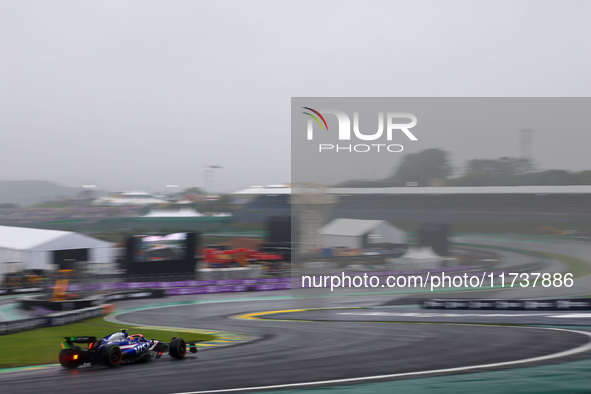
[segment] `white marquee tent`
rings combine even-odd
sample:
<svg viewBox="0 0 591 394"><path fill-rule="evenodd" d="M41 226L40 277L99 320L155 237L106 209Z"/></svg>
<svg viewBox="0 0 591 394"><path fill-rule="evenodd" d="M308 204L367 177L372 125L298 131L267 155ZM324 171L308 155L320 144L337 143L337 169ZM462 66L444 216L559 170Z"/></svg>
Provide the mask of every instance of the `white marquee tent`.
<svg viewBox="0 0 591 394"><path fill-rule="evenodd" d="M436 254L431 247L418 247L416 248L408 248L406 252L403 254L402 258L406 258L416 260L423 260L436 259L441 261L442 257Z"/></svg>
<svg viewBox="0 0 591 394"><path fill-rule="evenodd" d="M88 263L110 263L112 258L113 243L104 241L73 232L18 227L0 226L0 275L13 270L34 269L51 269L54 261L54 252L78 249L88 249Z"/></svg>
<svg viewBox="0 0 591 394"><path fill-rule="evenodd" d="M183 208L178 210L162 209L153 209L141 217L152 218L163 218L184 217L201 217L206 216L191 208Z"/></svg>
<svg viewBox="0 0 591 394"><path fill-rule="evenodd" d="M378 243L392 243L399 244L406 243L406 233L384 220L367 220L339 218L332 221L320 229L321 243L323 248L339 247L358 248L363 248L365 244Z"/></svg>

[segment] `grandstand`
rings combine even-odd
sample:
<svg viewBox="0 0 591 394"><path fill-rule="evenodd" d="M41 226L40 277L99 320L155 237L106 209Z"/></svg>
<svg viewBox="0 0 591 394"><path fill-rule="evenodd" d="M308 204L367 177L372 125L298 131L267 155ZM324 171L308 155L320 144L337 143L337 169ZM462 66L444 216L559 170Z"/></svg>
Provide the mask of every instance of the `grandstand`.
<svg viewBox="0 0 591 394"><path fill-rule="evenodd" d="M330 218L342 217L387 220L394 222L426 222L430 221L459 222L494 222L523 221L535 223L554 222L587 222L591 216L591 186L501 186L497 187L403 187L381 188L338 188L328 189L328 193L338 196L339 201ZM270 212L289 211L291 188L262 188L249 188L237 193L243 194L247 191L254 197L249 203L244 205L236 217L259 214L265 216L271 216Z"/></svg>
<svg viewBox="0 0 591 394"><path fill-rule="evenodd" d="M232 195L237 199L245 202L236 208L238 209L233 213L236 222L266 222L269 217L291 215L291 207L290 203L291 191L290 185L271 185L267 186L255 186L237 191Z"/></svg>

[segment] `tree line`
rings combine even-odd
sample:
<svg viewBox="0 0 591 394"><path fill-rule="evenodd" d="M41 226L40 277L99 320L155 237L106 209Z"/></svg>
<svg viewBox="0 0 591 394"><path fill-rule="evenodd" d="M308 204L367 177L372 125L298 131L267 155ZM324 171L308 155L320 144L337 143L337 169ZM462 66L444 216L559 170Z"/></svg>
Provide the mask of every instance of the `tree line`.
<svg viewBox="0 0 591 394"><path fill-rule="evenodd" d="M552 186L567 185L591 185L591 170L576 172L554 169L540 171L535 169L532 162L526 158L503 157L495 159L474 159L467 162L463 174L453 178L454 172L450 164L448 152L438 149L430 149L419 152L406 155L400 164L393 171L389 177L379 180L353 180L340 183L336 187L390 187L413 186L519 186L542 185Z"/></svg>

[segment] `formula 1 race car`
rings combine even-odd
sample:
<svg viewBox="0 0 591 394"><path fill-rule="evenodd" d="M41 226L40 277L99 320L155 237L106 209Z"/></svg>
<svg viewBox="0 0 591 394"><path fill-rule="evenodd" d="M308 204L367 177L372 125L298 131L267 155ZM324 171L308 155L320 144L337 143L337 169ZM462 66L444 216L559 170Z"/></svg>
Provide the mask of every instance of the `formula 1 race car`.
<svg viewBox="0 0 591 394"><path fill-rule="evenodd" d="M173 337L169 344L152 339L148 340L140 334L129 335L126 328L122 330L99 339L95 337L65 337L66 341L62 343L62 349L59 355L59 361L62 366L69 369L74 369L83 364L88 363L95 365L102 365L114 367L123 364L160 358L165 351L172 357L178 359L184 358L188 349L192 353L196 353L197 349L194 342L187 343L181 338ZM81 347L76 344L83 344L87 346Z"/></svg>

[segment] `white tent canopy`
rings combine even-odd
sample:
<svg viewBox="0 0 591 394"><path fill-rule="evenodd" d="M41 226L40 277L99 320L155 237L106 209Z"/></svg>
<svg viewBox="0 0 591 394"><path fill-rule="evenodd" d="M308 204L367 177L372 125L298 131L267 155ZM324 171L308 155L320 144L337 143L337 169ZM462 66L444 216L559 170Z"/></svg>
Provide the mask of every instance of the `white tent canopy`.
<svg viewBox="0 0 591 394"><path fill-rule="evenodd" d="M263 195L286 194L291 194L292 189L291 189L290 185L268 185L266 186L252 186L249 188L243 189L235 192L232 194L255 195Z"/></svg>
<svg viewBox="0 0 591 394"><path fill-rule="evenodd" d="M152 209L146 214L140 217L164 218L173 217L200 217L205 216L197 211L191 208L183 208L178 210L164 209Z"/></svg>
<svg viewBox="0 0 591 394"><path fill-rule="evenodd" d="M321 243L324 248L336 247L363 248L366 244L377 243L391 243L400 244L406 242L406 233L384 220L367 220L338 218L332 221L320 229Z"/></svg>
<svg viewBox="0 0 591 394"><path fill-rule="evenodd" d="M406 258L416 260L441 259L441 257L435 253L431 247L420 247L416 248L408 248L402 257L402 258Z"/></svg>
<svg viewBox="0 0 591 394"><path fill-rule="evenodd" d="M7 264L18 264L18 269L49 269L53 261L53 252L59 250L88 249L88 263L110 263L112 256L112 243L104 241L73 232L18 227L0 226L0 274L5 273Z"/></svg>

